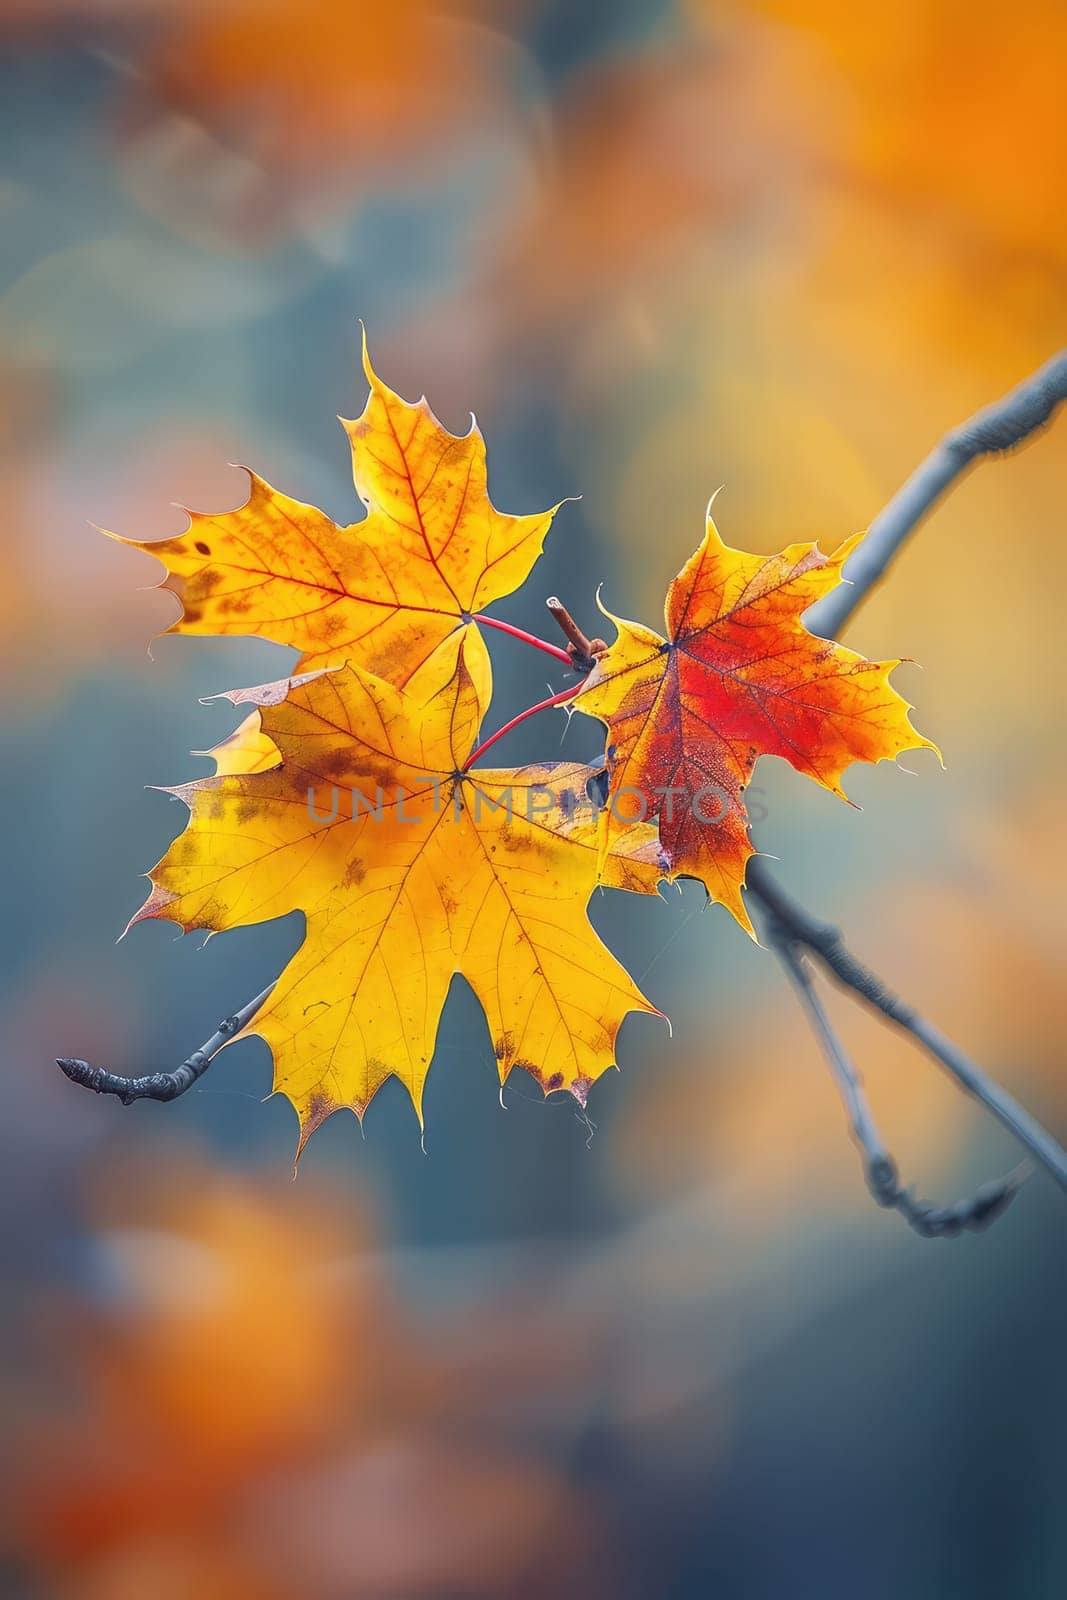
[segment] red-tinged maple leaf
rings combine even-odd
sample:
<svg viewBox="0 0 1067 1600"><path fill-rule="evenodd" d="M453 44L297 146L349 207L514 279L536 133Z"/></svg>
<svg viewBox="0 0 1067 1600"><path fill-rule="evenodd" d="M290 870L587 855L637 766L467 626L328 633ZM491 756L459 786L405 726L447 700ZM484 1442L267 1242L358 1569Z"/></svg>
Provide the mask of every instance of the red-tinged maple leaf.
<svg viewBox="0 0 1067 1600"><path fill-rule="evenodd" d="M796 544L769 558L733 550L723 543L709 513L704 541L668 589L665 611L666 638L641 625L613 618L619 632L573 703L604 721L608 730L610 790L603 826L603 848L607 851L633 818L657 818L667 876L696 876L751 934L752 926L741 893L751 846L743 795L760 755L779 756L844 799L841 777L851 762L892 759L908 748L937 748L913 730L909 706L888 681L899 660L875 662L809 632L802 620L805 611L839 583L842 566L858 540L848 540L830 557L811 544Z"/></svg>

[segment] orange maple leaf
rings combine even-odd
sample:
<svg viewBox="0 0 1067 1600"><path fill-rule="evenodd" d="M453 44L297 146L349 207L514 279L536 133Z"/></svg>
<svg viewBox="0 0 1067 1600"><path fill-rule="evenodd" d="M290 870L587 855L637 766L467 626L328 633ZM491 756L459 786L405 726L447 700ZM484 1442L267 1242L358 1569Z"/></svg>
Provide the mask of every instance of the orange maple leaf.
<svg viewBox="0 0 1067 1600"><path fill-rule="evenodd" d="M364 337L363 360L371 394L360 418L343 424L351 442L354 484L368 514L362 522L341 528L319 510L280 493L251 471L250 499L235 511L217 514L190 512L187 532L157 543L108 536L157 557L168 571L161 585L181 599L182 615L164 632L203 635L256 635L300 650L300 670L354 663L403 687L447 638L453 661L462 646L484 710L492 689L488 655L473 618L485 606L520 587L536 561L558 506L537 515L512 516L499 513L488 498L485 444L474 420L468 434L457 438L441 425L424 400L411 405L385 386L372 369Z"/></svg>
<svg viewBox="0 0 1067 1600"><path fill-rule="evenodd" d="M872 662L839 644L816 637L803 626L803 613L839 583L842 567L861 535L825 557L814 544L797 544L770 558L739 552L723 544L709 512L704 541L667 590L665 638L644 626L614 618L619 637L600 659L574 705L604 721L608 731L610 790L602 828L604 850L612 848L633 817L657 819L667 877L694 876L753 933L741 893L751 846L743 794L760 755L779 755L845 800L840 777L852 762L892 759L908 748L937 748L913 730L908 715L911 707L888 682L899 660Z"/></svg>
<svg viewBox="0 0 1067 1600"><path fill-rule="evenodd" d="M467 770L480 718L479 697L461 650L443 684L437 656L405 691L351 665L224 697L257 706L260 722L244 724L252 748L264 736L276 752L273 767L250 770L238 743L216 757L221 773L173 789L190 808L190 824L152 873L153 891L137 915L217 932L304 910L306 941L245 1033L263 1036L275 1056L275 1088L292 1100L301 1121L301 1145L331 1112L346 1106L361 1116L382 1082L394 1074L407 1086L419 1116L442 1006L454 974L464 975L486 1011L502 1083L517 1064L532 1074L546 1092L566 1087L583 1103L590 1083L614 1063L616 1035L628 1011L656 1011L594 933L584 912L598 876L598 826L585 797L594 768L575 762L495 771ZM600 879L612 886L651 893L661 873L655 829L634 829L602 867Z"/></svg>

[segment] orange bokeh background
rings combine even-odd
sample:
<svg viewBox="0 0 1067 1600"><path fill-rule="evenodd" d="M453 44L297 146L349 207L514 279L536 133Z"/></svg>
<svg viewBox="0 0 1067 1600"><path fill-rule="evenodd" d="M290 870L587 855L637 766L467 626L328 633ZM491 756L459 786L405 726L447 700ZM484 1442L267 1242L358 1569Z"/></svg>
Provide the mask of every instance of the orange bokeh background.
<svg viewBox="0 0 1067 1600"><path fill-rule="evenodd" d="M172 614L141 559L98 538L90 521L150 539L183 526L174 502L221 509L244 494L236 460L347 522L356 513L336 416L361 407L357 317L366 319L381 375L457 428L478 413L497 504L522 512L569 496L528 593L499 611L543 632L543 596L557 592L592 626L596 585L612 611L658 623L666 584L696 544L710 493L724 537L754 551L815 537L828 549L867 523L945 430L1009 388L1066 342L1067 14L1056 4L894 0L874 12L835 0L411 0L15 2L4 9L4 272L0 290L0 648L8 857L2 963L5 1399L12 1416L3 1563L11 1594L83 1600L585 1595L1047 1597L1064 1593L1061 1353L1067 1325L1061 1198L1037 1177L990 1235L928 1245L871 1205L831 1082L772 960L688 890L651 906L598 897L593 919L675 1027L673 1041L635 1019L585 1121L516 1080L499 1108L491 1051L469 996L452 996L427 1091L427 1155L401 1094L322 1130L290 1183L294 1127L257 1045L226 1053L195 1093L171 1107L96 1102L59 1079L51 1060L73 1052L130 1072L174 1065L279 969L296 936L284 925L197 944L155 926L112 946L178 819L148 786L201 775L200 751L228 732L199 696L283 674L291 657L253 641L146 641ZM1064 891L1060 639L1067 420L973 473L917 534L847 634L864 653L908 657L896 680L945 756L854 775L855 812L768 761L756 840L810 905L843 923L855 948L1061 1134L1067 1124L1059 1010ZM1016 1159L1005 1137L900 1037L832 995L893 1151L924 1194L947 1200ZM597 729L546 716L511 736L502 759L590 755ZM544 693L542 666L495 639L496 724Z"/></svg>

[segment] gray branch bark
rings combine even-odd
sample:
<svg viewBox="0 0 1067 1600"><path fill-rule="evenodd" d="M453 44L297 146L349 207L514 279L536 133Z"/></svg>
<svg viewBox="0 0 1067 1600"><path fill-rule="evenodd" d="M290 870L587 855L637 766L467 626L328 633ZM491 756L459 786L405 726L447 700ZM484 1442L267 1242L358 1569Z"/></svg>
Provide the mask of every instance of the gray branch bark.
<svg viewBox="0 0 1067 1600"><path fill-rule="evenodd" d="M804 621L811 631L825 638L835 638L882 577L910 535L916 530L934 507L971 467L987 456L1003 454L1019 446L1050 421L1055 410L1067 396L1067 350L1059 353L1001 400L985 408L945 436L872 523L844 569L843 584L809 610Z"/></svg>
<svg viewBox="0 0 1067 1600"><path fill-rule="evenodd" d="M956 1045L906 1003L850 953L838 929L812 916L780 886L763 857L754 857L749 866L746 886L756 901L762 929L798 993L845 1098L853 1134L863 1154L869 1183L880 1203L893 1205L921 1232L947 1234L991 1221L1010 1201L1022 1180L1015 1172L953 1208L918 1210L897 1181L895 1169L875 1130L858 1075L831 1029L802 956L807 951L835 980L917 1041L965 1090L985 1106L1059 1183L1067 1190L1067 1153L1039 1122ZM1014 449L1047 424L1067 393L1067 352L1061 352L1004 398L981 411L944 438L877 517L844 569L842 584L807 613L805 624L821 637L835 638L883 576L910 535L961 477L982 458Z"/></svg>
<svg viewBox="0 0 1067 1600"><path fill-rule="evenodd" d="M92 1065L80 1058L57 1058L57 1064L70 1080L97 1093L117 1096L125 1106L139 1099L170 1101L186 1093L203 1075L219 1051L251 1020L268 998L274 987L273 983L237 1012L220 1022L212 1036L176 1069L139 1077L124 1076Z"/></svg>
<svg viewBox="0 0 1067 1600"><path fill-rule="evenodd" d="M782 922L769 914L765 919L765 935L781 961L827 1059L846 1110L852 1135L861 1155L868 1187L879 1205L897 1210L914 1230L924 1237L953 1237L962 1231L983 1229L1003 1213L1032 1169L1027 1162L998 1180L983 1185L967 1198L945 1208L915 1198L911 1190L901 1183L896 1165L882 1140L865 1093L859 1073L834 1030L819 995L803 948Z"/></svg>

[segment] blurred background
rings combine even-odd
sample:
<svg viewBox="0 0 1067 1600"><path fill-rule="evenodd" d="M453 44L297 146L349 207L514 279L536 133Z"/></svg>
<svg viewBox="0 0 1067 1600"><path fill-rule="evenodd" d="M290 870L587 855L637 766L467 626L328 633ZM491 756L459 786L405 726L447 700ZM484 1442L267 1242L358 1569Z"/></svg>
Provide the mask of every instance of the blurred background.
<svg viewBox="0 0 1067 1600"><path fill-rule="evenodd" d="M144 787L195 777L230 722L199 696L283 675L292 655L255 641L147 640L173 615L152 563L97 537L90 520L143 539L179 532L183 505L222 510L244 499L240 461L345 523L357 514L338 414L362 408L358 316L384 379L459 430L478 412L497 505L530 512L571 494L528 591L496 612L543 632L542 598L557 591L589 625L596 583L615 612L658 622L665 585L696 544L711 490L726 539L758 551L817 536L827 550L868 521L944 430L1027 375L1067 334L1067 12L1051 0L891 0L874 10L840 0L388 0L5 0L3 7L0 342L4 900L0 1018L6 1464L1 1590L19 1600L317 1600L572 1595L1053 1600L1067 1593L1067 1287L1063 1198L1038 1176L990 1235L923 1243L869 1201L827 1073L772 959L690 891L657 902L598 896L593 918L675 1028L633 1018L584 1118L517 1072L500 1107L490 1040L470 994L455 987L427 1088L426 1154L404 1091L389 1083L365 1119L332 1118L290 1182L296 1125L258 1040L228 1052L196 1090L172 1106L97 1101L60 1078L53 1058L71 1053L133 1073L174 1066L279 969L302 937L295 919L203 941L150 922L114 944L185 810ZM772 761L760 766L758 842L812 906L844 924L855 947L1061 1134L1067 1126L1062 1040L1064 419L1027 449L974 473L914 541L847 635L865 654L913 657L896 679L947 758L853 773L854 812ZM942 1202L1016 1161L1006 1139L903 1041L831 996L905 1174ZM593 754L596 728L549 714L511 734L501 759ZM544 692L541 662L496 636L494 726Z"/></svg>

